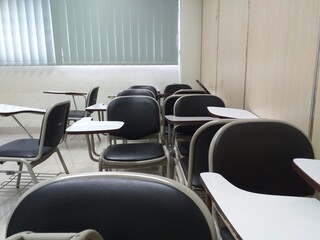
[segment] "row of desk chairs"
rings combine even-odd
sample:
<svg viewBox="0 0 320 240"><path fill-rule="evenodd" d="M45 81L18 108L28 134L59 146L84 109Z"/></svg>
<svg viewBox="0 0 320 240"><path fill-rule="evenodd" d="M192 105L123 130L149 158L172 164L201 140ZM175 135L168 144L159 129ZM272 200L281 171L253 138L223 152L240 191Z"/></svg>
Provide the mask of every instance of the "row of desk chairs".
<svg viewBox="0 0 320 240"><path fill-rule="evenodd" d="M69 174L69 172L62 156L58 148L58 145L65 134L65 130L70 121L76 121L84 117L89 116L88 112L84 110L70 110L70 102L61 102L63 103L58 103L50 107L46 112L43 119L40 136L39 139L19 139L0 146L0 160L2 163L9 162L17 162L19 166L18 172L16 169L9 172L18 173L17 188L20 185L21 173L23 173L23 167L25 166L34 184L39 183L32 168L41 163L55 153L57 154L61 162L65 172ZM99 85L89 90L86 100L86 107L96 103L99 89ZM130 90L141 91L137 86L133 86ZM151 87L149 88L155 91L155 88ZM133 117L135 112L131 113ZM101 163L101 169L104 164ZM165 151L163 155L167 155ZM8 170L4 171L8 173Z"/></svg>
<svg viewBox="0 0 320 240"><path fill-rule="evenodd" d="M132 142L129 144L115 144L108 146L106 150L101 155L99 163L99 170L110 170L114 168L128 168L147 167L160 165L167 168L167 177L172 175L170 170L171 160L166 144L162 141L163 135L160 123L163 119L160 114L160 106L151 90L156 89L151 86L145 86L137 85L119 92L116 98L109 103L107 110L107 119L113 121L123 121L125 124L120 130L110 134L111 144L113 139L119 139ZM216 97L203 94L201 97L202 106L200 114L207 110L208 103L207 98L217 101ZM133 144L134 141L143 139L143 143ZM198 112L200 104L191 104L196 106ZM192 94L197 102L197 94ZM185 105L186 106L192 102L188 101ZM152 139L156 142L145 141Z"/></svg>
<svg viewBox="0 0 320 240"><path fill-rule="evenodd" d="M99 86L95 86L89 90L87 95L85 99L85 104L84 109L72 109L69 111L68 122L68 126L71 121L77 121L82 118L90 116L91 113L85 110L85 108L90 106L96 104L98 96ZM133 85L127 89L119 92L117 96L136 95L141 95L153 97L158 99L158 92L156 88L150 85ZM190 86L186 84L170 84L165 87L164 91L165 95L170 95L174 93L184 94L203 93L203 91L199 90L192 90ZM182 92L176 92L180 90ZM148 90L150 91L143 91Z"/></svg>
<svg viewBox="0 0 320 240"><path fill-rule="evenodd" d="M300 130L293 126L283 122L260 119L247 121L239 120L221 120L220 125L214 129L210 128L219 123L211 122L202 126L193 136L190 151L188 169L195 169L198 163L196 161L205 159L206 154L208 151L208 170L220 173L232 183L241 188L250 191L272 194L278 194L299 196L304 195L311 195L315 192L295 174L291 168L292 159L297 157L310 158L314 158L313 149L308 139ZM57 114L58 108L64 105L68 108L68 103L58 104L45 114ZM186 178L190 188L190 183L193 184L189 170ZM199 137L203 134L210 134L203 138ZM224 228L221 232L227 235ZM205 168L199 171L207 171ZM62 125L60 120L58 125ZM192 158L190 154L194 154ZM200 157L196 157L197 153ZM193 161L193 165L189 164ZM210 145L208 149L208 142Z"/></svg>
<svg viewBox="0 0 320 240"><path fill-rule="evenodd" d="M201 188L200 177L200 173L211 171L219 173L236 186L245 190L263 193L299 196L313 194L312 188L305 183L295 172L291 166L294 158L314 158L314 154L312 145L306 135L296 127L288 123L281 121L263 119L251 120L222 119L209 122L201 126L192 137L188 156L181 158L179 164L176 169L176 176L178 180L191 188Z"/></svg>
<svg viewBox="0 0 320 240"><path fill-rule="evenodd" d="M84 109L87 107L96 104L98 96L99 86L95 86L89 90L87 95L85 99L85 108L81 110L75 109L70 109L69 114L68 121L76 121L84 117L86 117L90 116L90 112L89 112ZM117 96L134 95L144 95L152 97L158 99L158 92L156 88L150 85L134 85L132 86L131 86L127 89L120 92L119 92ZM181 89L191 89L190 85L184 84L171 84L167 86L166 87L164 91L167 94L172 94L177 91ZM146 91L142 91L145 90L149 90L150 92Z"/></svg>
<svg viewBox="0 0 320 240"><path fill-rule="evenodd" d="M85 105L84 109L71 109L69 112L69 116L68 121L76 121L84 117L86 117L90 116L90 112L86 111L85 108L90 106L96 104L98 96L99 86L95 86L89 90L87 95L85 99ZM131 86L127 89L118 93L118 96L131 95L146 95L158 99L158 92L156 88L150 85L134 85L132 86ZM190 86L186 84L169 84L169 85L165 87L164 92L166 95L170 95L174 93L179 90L185 90L183 89L191 90L190 93L194 91L201 93L203 91L200 91L192 90ZM151 91L149 92L143 91L142 89L147 90Z"/></svg>
<svg viewBox="0 0 320 240"><path fill-rule="evenodd" d="M56 133L60 133L60 135L56 136L52 134L54 131L46 133L47 125L50 124L50 129L56 129L53 123L52 119L56 112L55 108L57 108L61 105L57 103L58 106L54 106L48 109L43 121L41 133L42 134L38 140L33 140L25 139L17 141L12 142L5 145L0 148L0 156L4 162L9 161L15 161L19 163L19 172L21 172L24 165L26 166L31 176L33 182L37 184L37 180L34 173L33 174L32 168L43 161L44 159L49 157L52 153L57 152L60 159L66 172L68 173L67 168L61 155L58 150L57 145L65 132L65 124L60 124L58 129L62 129L61 131L57 130ZM65 109L68 108L68 112L67 117L69 126L69 121L75 121L81 118L81 117L88 116L89 113L84 110L83 111L75 110L69 110L70 106L70 102L67 108L65 103ZM86 105L92 105L96 103L98 94L99 87L97 86L89 90L86 100ZM155 88L151 86L144 86L139 85L135 86L131 86L129 90L141 92L143 87L149 90L149 94L151 94L150 90L151 91L156 92ZM47 142L49 138L53 139L57 138L58 139L55 143L54 148L52 143L49 148ZM64 116L55 118L56 123L60 123L64 117L67 112L66 110ZM19 173L18 177L17 186L18 188L21 174ZM21 151L14 151L12 150L17 148ZM135 116L134 112L130 115Z"/></svg>
<svg viewBox="0 0 320 240"><path fill-rule="evenodd" d="M258 120L243 121L237 120L222 120L211 122L200 127L192 137L188 157L183 160L181 158L175 168L177 175L180 170L180 175L179 179L191 188L199 187L199 177L197 181L197 178L200 172L208 171L212 171L220 173L229 181L235 185L245 190L263 193L299 196L306 195L311 195L315 192L295 174L291 168L292 159L297 157L310 158L315 158L311 144L308 139L300 130L293 126L284 122L260 119ZM45 115L42 131L44 135L53 131L55 125L60 126L61 131L56 131L62 134L64 130L67 120L70 102L63 102L55 105L49 109ZM130 104L123 99L148 99L149 102L156 106L159 113L159 106L153 98L147 97L142 98L136 97L119 97L121 104L128 105ZM47 150L51 149L56 150L54 144L48 140L41 139L38 141L48 144L41 147ZM38 159L33 163L38 163L49 157L51 153L46 152L43 159ZM227 236L228 234L224 227L221 232ZM60 112L62 116L58 121L57 117ZM2 161L8 161L7 157ZM137 112L133 112L135 116Z"/></svg>
<svg viewBox="0 0 320 240"><path fill-rule="evenodd" d="M189 85L183 84L172 84L165 87L164 93L172 95L167 96L163 102L163 106L161 106L162 138L162 142L166 143L167 149L171 152L172 145L177 145L175 149L177 149L176 153L176 157L184 156L188 150L191 137L196 130L201 125L175 126L175 129L170 132L175 132L173 142L167 142L168 137L168 133L167 129L168 125L165 119L165 115L188 116L210 116L206 106L213 106L224 107L225 105L222 99L216 96L209 94L205 94L205 92L201 90L193 90ZM146 89L150 90L151 86L140 86L135 86L120 92L118 96L131 95L144 95L149 97L150 91L144 90ZM143 94L143 91L149 92L149 93ZM170 160L168 164L171 164ZM144 87L143 90L140 88Z"/></svg>
<svg viewBox="0 0 320 240"><path fill-rule="evenodd" d="M215 172L220 174L238 188L251 192L276 195L295 196L310 196L314 195L314 190L292 169L293 158L314 158L314 153L312 145L306 135L298 128L288 123L281 121L263 119L251 120L242 120L222 119L215 121L209 122L200 127L192 137L188 156L182 157L175 168L174 178L195 191L204 191L201 182L200 173L205 172ZM232 235L225 226L220 225L220 231L223 239L233 239ZM208 199L208 205L211 203Z"/></svg>
<svg viewBox="0 0 320 240"><path fill-rule="evenodd" d="M177 136L173 137L176 160L174 178L195 191L203 191L200 176L200 172L216 172L220 174L237 187L249 191L260 193L279 195L300 196L310 196L314 194L314 190L304 181L300 178L292 168L292 162L294 158L314 158L314 154L312 146L309 140L301 130L291 124L281 121L261 119L257 120L247 120L219 119L200 126L187 127L187 132L190 131L189 138L190 141L179 141ZM203 106L197 106L195 96L179 96L171 95L165 99L163 108L164 114L173 114L177 116L205 116L209 113L205 106L213 105L212 106L224 107L223 101L212 102ZM221 232L223 239L234 239L226 227L221 227ZM179 134L179 128L186 128L180 126L175 126L174 133ZM179 101L181 101L181 106L185 102L185 109L179 109ZM166 102L171 102L169 106L166 110ZM193 110L193 103L195 110Z"/></svg>
<svg viewBox="0 0 320 240"><path fill-rule="evenodd" d="M10 217L7 230L7 237L25 231L53 233L62 232L78 232L87 229L95 229L106 239L143 239L147 238L158 239L216 239L216 234L213 219L201 200L193 192L171 180L149 175L126 173L95 173L76 176L69 176L38 184L21 199ZM120 120L126 121L125 128L118 132L116 137L132 140L143 138L145 134L156 133L160 129L159 106L155 99L150 97L126 96L119 96L110 103L107 112L108 120ZM163 155L163 149L159 142L150 148L151 144L147 141L146 145L141 145L136 149L133 144L113 145L108 147L101 156L100 171L104 167L111 168L107 161L114 163L114 159L109 159L125 153L130 157L129 162L133 163L132 159L138 159L142 152L153 155L152 151L156 148ZM64 124L58 123L64 130L67 124L70 102L62 104L65 108L63 116ZM46 114L52 117L60 103L47 110ZM139 129L139 125L143 131L132 132L131 128ZM47 122L51 130L55 132L55 127ZM178 202L178 206L172 204L172 200ZM149 124L153 130L148 130ZM165 166L168 160L163 160ZM150 118L149 113L155 117ZM155 161L159 161L159 155ZM125 167L121 163L119 167Z"/></svg>

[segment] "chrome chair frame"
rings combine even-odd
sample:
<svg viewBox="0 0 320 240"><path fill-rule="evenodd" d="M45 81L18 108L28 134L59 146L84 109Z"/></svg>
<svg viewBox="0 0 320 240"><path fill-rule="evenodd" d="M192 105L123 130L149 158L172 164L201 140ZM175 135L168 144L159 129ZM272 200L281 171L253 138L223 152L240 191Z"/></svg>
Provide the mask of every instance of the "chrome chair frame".
<svg viewBox="0 0 320 240"><path fill-rule="evenodd" d="M68 113L70 106L70 100L52 105L46 112L43 118L39 139L21 139L15 140L0 146L0 162L4 163L7 162L16 162L20 166L18 171L14 170L9 172L18 173L17 184L17 189L20 184L21 174L26 172L22 171L25 164L29 173L34 184L39 183L33 170L34 167L48 159L53 153L57 154L65 172L68 174L69 172L58 147L58 145L64 137L67 124ZM60 111L62 115L57 119L56 114ZM8 172L3 170L1 172Z"/></svg>

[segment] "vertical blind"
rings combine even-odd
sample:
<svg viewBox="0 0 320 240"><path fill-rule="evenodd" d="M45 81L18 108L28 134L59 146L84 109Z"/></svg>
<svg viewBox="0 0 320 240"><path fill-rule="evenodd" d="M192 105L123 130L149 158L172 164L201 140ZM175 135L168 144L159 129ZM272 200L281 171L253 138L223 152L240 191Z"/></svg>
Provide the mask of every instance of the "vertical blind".
<svg viewBox="0 0 320 240"><path fill-rule="evenodd" d="M0 0L0 65L56 65L97 64L123 65L128 64L158 64L174 65L178 64L178 24L179 0Z"/></svg>
<svg viewBox="0 0 320 240"><path fill-rule="evenodd" d="M39 65L54 64L55 60L54 53L54 48L52 36L52 27L50 13L50 4L49 0L0 0L0 65Z"/></svg>

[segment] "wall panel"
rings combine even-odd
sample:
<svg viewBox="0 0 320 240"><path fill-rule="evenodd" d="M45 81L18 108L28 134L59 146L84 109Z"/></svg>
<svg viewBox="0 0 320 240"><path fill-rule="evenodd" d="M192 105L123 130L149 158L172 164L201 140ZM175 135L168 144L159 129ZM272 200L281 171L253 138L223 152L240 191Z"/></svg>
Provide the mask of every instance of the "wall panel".
<svg viewBox="0 0 320 240"><path fill-rule="evenodd" d="M217 81L217 95L223 99L228 107L243 108L245 78L246 58L247 36L248 12L248 0L224 0L220 2L219 25L218 56Z"/></svg>
<svg viewBox="0 0 320 240"><path fill-rule="evenodd" d="M201 65L201 39L202 1L184 0L180 2L180 75L181 81L189 85L193 88L199 88L198 84L196 83L196 79L200 79Z"/></svg>
<svg viewBox="0 0 320 240"><path fill-rule="evenodd" d="M317 48L318 29L319 19L319 0L272 0L266 1L250 0L247 70L246 89L245 107L262 117L269 118L286 120L298 126L308 134L312 98Z"/></svg>
<svg viewBox="0 0 320 240"><path fill-rule="evenodd" d="M219 13L219 4L220 0L203 0L202 23L202 51L201 62L202 60L201 69L201 81L209 91L213 94L215 94L216 88L217 60L218 33Z"/></svg>

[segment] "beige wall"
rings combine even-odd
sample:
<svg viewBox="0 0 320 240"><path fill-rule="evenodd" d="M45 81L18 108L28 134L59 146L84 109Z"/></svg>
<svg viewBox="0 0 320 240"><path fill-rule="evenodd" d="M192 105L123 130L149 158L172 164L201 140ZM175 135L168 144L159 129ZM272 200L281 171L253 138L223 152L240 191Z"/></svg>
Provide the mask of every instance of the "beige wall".
<svg viewBox="0 0 320 240"><path fill-rule="evenodd" d="M224 0L220 2L219 36L218 37L219 41L218 54L217 81L217 90L216 94L223 99L228 107L242 108L244 99L244 91L246 59L247 33L248 0L237 1L233 0Z"/></svg>
<svg viewBox="0 0 320 240"><path fill-rule="evenodd" d="M216 94L216 85L217 63L218 42L219 22L219 1L207 0L203 0L202 23L202 47L201 70L201 81L212 94Z"/></svg>
<svg viewBox="0 0 320 240"><path fill-rule="evenodd" d="M313 113L312 104L313 99L319 36L320 1L316 0L271 0L267 1L249 0L204 0L209 3L219 5L219 19L212 22L213 33L218 28L217 40L218 38L217 71L208 76L208 69L216 66L210 66L207 54L209 44L203 44L202 67L202 73L206 81L210 78L212 83L216 84L217 92L226 102L226 106L241 107L242 99L245 107L261 117L284 120L292 123L299 127L307 134L311 133L311 117ZM320 158L320 128L319 109L320 99L316 105L313 140L314 148ZM203 22L208 30L211 20L204 15Z"/></svg>
<svg viewBox="0 0 320 240"><path fill-rule="evenodd" d="M181 81L188 84L193 88L199 88L199 87L195 80L200 78L201 46L201 30L202 8L202 1L196 0L181 0L180 3L180 75Z"/></svg>
<svg viewBox="0 0 320 240"><path fill-rule="evenodd" d="M258 115L263 117L281 119L289 121L297 125L307 133L309 127L311 103L313 92L315 62L317 53L319 17L319 1L315 0L300 1L298 0L285 0L279 1L275 0L269 1L250 1L250 14L248 48L246 90L246 108L253 110Z"/></svg>

